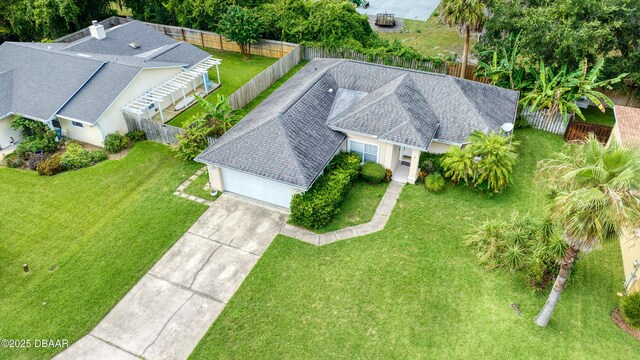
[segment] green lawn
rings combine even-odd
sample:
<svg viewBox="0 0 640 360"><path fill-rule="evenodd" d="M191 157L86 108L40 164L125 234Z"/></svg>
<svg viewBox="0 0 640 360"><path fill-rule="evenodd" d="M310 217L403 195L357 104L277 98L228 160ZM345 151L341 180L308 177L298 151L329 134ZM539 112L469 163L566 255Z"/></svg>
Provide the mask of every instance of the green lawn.
<svg viewBox="0 0 640 360"><path fill-rule="evenodd" d="M348 194L340 206L340 211L336 217L328 224L315 232L319 233L325 233L368 222L372 219L375 212L388 186L388 183L370 184L362 180L358 180Z"/></svg>
<svg viewBox="0 0 640 360"><path fill-rule="evenodd" d="M532 320L546 300L546 293L536 293L517 276L508 272L488 271L478 265L470 250L462 245L463 236L475 225L487 219L509 216L513 210L542 215L546 193L532 180L536 162L561 148L562 138L529 128L516 133L521 142L520 159L512 186L501 195L489 196L468 188L455 188L450 184L443 193L427 193L422 186L406 185L384 231L374 234L319 247L281 236L277 237L193 353L192 359L233 358L251 359L346 358L403 358L590 359L629 359L640 353L640 343L616 327L609 319L623 281L619 244L612 243L586 256L580 263L580 274L565 292L548 328L538 328ZM510 306L518 302L524 317L518 317Z"/></svg>
<svg viewBox="0 0 640 360"><path fill-rule="evenodd" d="M615 118L613 110L614 109L606 108L604 113L600 111L596 106L590 106L586 109L581 109L582 113L585 117L587 122L600 125L613 126L615 125ZM576 118L581 121L580 117Z"/></svg>
<svg viewBox="0 0 640 360"><path fill-rule="evenodd" d="M248 82L254 77L279 59L252 55L248 61L242 60L242 54L238 53L203 48L201 49L210 53L215 58L221 59L222 63L219 67L222 86L218 89L208 95L206 98L214 102L218 93L227 97ZM185 111L169 122L170 125L182 127L186 121L203 111L202 107L198 103ZM217 81L216 70L214 66L209 72L210 80Z"/></svg>
<svg viewBox="0 0 640 360"><path fill-rule="evenodd" d="M177 160L168 147L152 142L142 142L136 144L126 157L120 160L110 160L89 168L62 173L51 177L38 176L35 171L0 168L0 203L3 207L0 227L0 339L66 339L71 343L88 333L175 242L205 210L206 206L171 195L178 185L199 168L200 164ZM32 349L22 350L0 348L0 358L39 359L49 358L61 349ZM22 264L28 264L31 271L27 276L22 271Z"/></svg>
<svg viewBox="0 0 640 360"><path fill-rule="evenodd" d="M432 16L428 21L404 20L404 28L402 32L394 33L380 33L380 36L391 41L398 40L404 44L412 47L427 56L444 56L452 54L462 56L464 44L464 39L460 34L456 28L452 28L442 23L438 16ZM477 36L471 36L471 48L477 41Z"/></svg>

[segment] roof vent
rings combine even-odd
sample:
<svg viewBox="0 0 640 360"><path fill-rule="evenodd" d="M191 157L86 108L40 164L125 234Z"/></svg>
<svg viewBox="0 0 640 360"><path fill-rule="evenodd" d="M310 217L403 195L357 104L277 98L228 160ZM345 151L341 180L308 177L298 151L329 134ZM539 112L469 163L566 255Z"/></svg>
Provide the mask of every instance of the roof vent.
<svg viewBox="0 0 640 360"><path fill-rule="evenodd" d="M92 24L89 28L91 37L92 37L99 40L106 38L106 33L105 29L103 25L98 23L95 19L94 21L93 19Z"/></svg>
<svg viewBox="0 0 640 360"><path fill-rule="evenodd" d="M136 42L132 42L128 44L128 46L134 49L136 49L140 48L140 44Z"/></svg>

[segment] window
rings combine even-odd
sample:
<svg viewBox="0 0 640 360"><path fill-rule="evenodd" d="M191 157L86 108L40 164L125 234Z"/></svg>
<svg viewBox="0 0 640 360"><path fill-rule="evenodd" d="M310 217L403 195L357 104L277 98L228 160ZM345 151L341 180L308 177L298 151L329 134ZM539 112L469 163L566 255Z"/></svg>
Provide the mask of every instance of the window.
<svg viewBox="0 0 640 360"><path fill-rule="evenodd" d="M353 152L361 156L364 162L370 161L371 162L378 162L378 146L376 145L368 144L360 142L349 140L348 145L349 151Z"/></svg>
<svg viewBox="0 0 640 360"><path fill-rule="evenodd" d="M81 127L82 129L83 125L83 124L79 122L73 121L71 122L73 126L77 127Z"/></svg>

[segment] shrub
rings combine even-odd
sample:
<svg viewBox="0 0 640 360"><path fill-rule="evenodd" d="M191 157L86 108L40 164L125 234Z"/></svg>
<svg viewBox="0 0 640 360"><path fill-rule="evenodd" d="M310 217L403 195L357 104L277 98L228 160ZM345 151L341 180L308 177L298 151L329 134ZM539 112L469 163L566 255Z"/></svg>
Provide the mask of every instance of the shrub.
<svg viewBox="0 0 640 360"><path fill-rule="evenodd" d="M443 159L444 154L439 154L426 152L422 152L420 156L419 163L419 168L428 174L436 172L443 172L443 168L441 163L442 157Z"/></svg>
<svg viewBox="0 0 640 360"><path fill-rule="evenodd" d="M448 149L443 158L441 163L445 171L445 175L450 178L457 185L461 180L468 186L469 180L473 179L476 172L477 165L470 147L466 147L463 149L453 146Z"/></svg>
<svg viewBox="0 0 640 360"><path fill-rule="evenodd" d="M291 203L291 210L290 221L294 224L311 229L317 229L329 223L338 212L340 204L348 192L351 188L353 181L358 177L360 157L351 153L343 153L336 156L328 166L324 175L320 176L310 190L302 194L297 194L293 196Z"/></svg>
<svg viewBox="0 0 640 360"><path fill-rule="evenodd" d="M127 133L126 136L131 142L137 142L146 140L146 133L142 130L135 130L137 131L132 131Z"/></svg>
<svg viewBox="0 0 640 360"><path fill-rule="evenodd" d="M104 143L105 148L107 152L112 153L118 153L123 149L129 146L129 138L119 133L111 133L106 136Z"/></svg>
<svg viewBox="0 0 640 360"><path fill-rule="evenodd" d="M417 183L424 183L426 176L427 178L428 173L425 171L421 170L418 172L418 176L416 182Z"/></svg>
<svg viewBox="0 0 640 360"><path fill-rule="evenodd" d="M424 185L427 190L431 192L439 192L445 189L445 182L444 178L441 174L436 172L429 175L425 178Z"/></svg>
<svg viewBox="0 0 640 360"><path fill-rule="evenodd" d="M44 153L41 153L37 154L33 154L29 156L29 158L26 163L26 167L31 170L35 170L40 163L44 161L47 157Z"/></svg>
<svg viewBox="0 0 640 360"><path fill-rule="evenodd" d="M92 151L84 149L77 143L69 143L65 152L61 157L60 162L67 169L77 169L90 166L98 162L106 160L107 158L105 151L101 150Z"/></svg>
<svg viewBox="0 0 640 360"><path fill-rule="evenodd" d="M53 152L58 149L59 145L56 134L46 125L41 122L20 117L16 117L12 120L11 127L20 131L24 139L17 146L16 151L26 160L25 154L30 152L32 153L41 150L45 152Z"/></svg>
<svg viewBox="0 0 640 360"><path fill-rule="evenodd" d="M36 168L40 176L41 175L51 176L63 171L65 170L61 162L61 158L60 154L56 154L38 164Z"/></svg>
<svg viewBox="0 0 640 360"><path fill-rule="evenodd" d="M620 309L625 319L628 324L635 328L640 329L640 293L635 293L624 296L620 300Z"/></svg>
<svg viewBox="0 0 640 360"><path fill-rule="evenodd" d="M390 182L392 180L393 174L393 173L391 169L387 169L385 170L385 174L384 181L386 182Z"/></svg>
<svg viewBox="0 0 640 360"><path fill-rule="evenodd" d="M183 160L192 160L206 149L209 145L207 137L213 133L214 128L209 125L206 118L203 116L195 116L189 120L185 127L186 131L184 133L177 135L178 142L177 147L177 157Z"/></svg>
<svg viewBox="0 0 640 360"><path fill-rule="evenodd" d="M377 163L373 162L365 162L362 166L361 170L361 174L365 181L372 183L378 183L384 180L386 173L385 168L381 165Z"/></svg>
<svg viewBox="0 0 640 360"><path fill-rule="evenodd" d="M25 162L25 160L15 151L9 154L8 154L4 157L3 161L6 166L10 168L19 168L23 166Z"/></svg>
<svg viewBox="0 0 640 360"><path fill-rule="evenodd" d="M465 240L465 244L473 250L480 264L490 269L502 268L511 271L518 271L523 273L528 284L539 290L545 289L553 279L559 269L560 263L568 246L558 234L552 223L548 220L541 221L513 213L511 220L497 219L487 221L476 228ZM573 267L569 276L574 277L575 272Z"/></svg>

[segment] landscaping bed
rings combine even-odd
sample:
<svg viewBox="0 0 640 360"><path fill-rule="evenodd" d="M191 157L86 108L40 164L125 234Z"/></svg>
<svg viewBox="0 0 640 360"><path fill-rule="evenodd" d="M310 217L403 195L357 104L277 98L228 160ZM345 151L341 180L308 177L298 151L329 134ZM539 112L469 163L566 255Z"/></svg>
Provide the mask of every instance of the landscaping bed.
<svg viewBox="0 0 640 360"><path fill-rule="evenodd" d="M509 219L513 211L540 216L545 214L546 197L542 186L533 179L537 161L559 151L563 143L562 137L532 129L516 130L519 156L512 184L499 195L478 191L472 187L454 186L448 181L444 193L429 193L420 185L406 185L384 230L370 235L317 247L282 236L277 237L192 354L191 359L230 358L441 358L535 358L626 359L640 352L640 343L615 326L610 319L611 311L618 302L616 294L623 281L619 242L610 242L580 261L580 273L567 287L548 327L543 329L534 324L533 319L547 299L547 292L534 292L521 276L503 270L489 271L478 264L472 251L463 245L464 239L474 226L495 218ZM522 317L517 316L511 304L518 304Z"/></svg>
<svg viewBox="0 0 640 360"><path fill-rule="evenodd" d="M3 205L0 248L0 334L6 339L66 339L71 343L88 333L175 242L205 210L206 206L172 195L178 185L202 165L176 159L172 150L164 145L145 141L134 145L127 157L117 161L105 161L89 168L61 173L52 177L40 176L34 171L0 168L0 201ZM25 359L46 359L63 349L41 348L19 349L0 348L0 358ZM26 275L23 271L22 264L28 264L30 271Z"/></svg>

